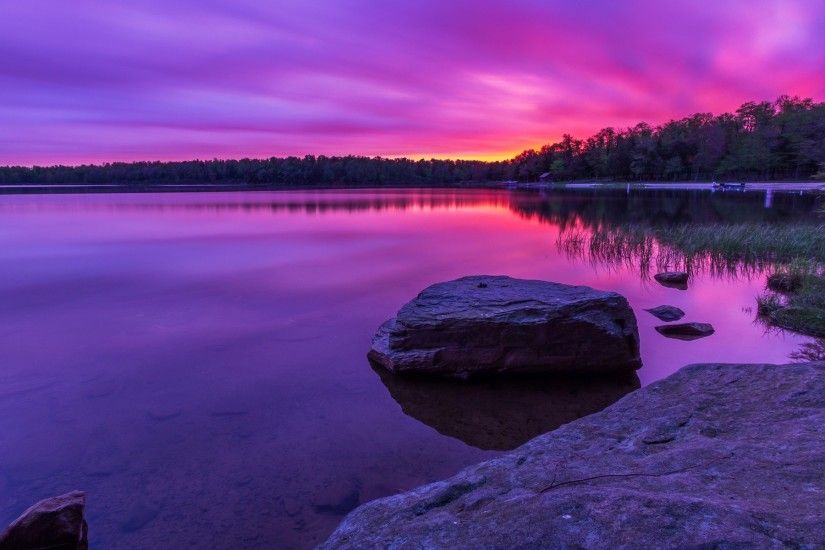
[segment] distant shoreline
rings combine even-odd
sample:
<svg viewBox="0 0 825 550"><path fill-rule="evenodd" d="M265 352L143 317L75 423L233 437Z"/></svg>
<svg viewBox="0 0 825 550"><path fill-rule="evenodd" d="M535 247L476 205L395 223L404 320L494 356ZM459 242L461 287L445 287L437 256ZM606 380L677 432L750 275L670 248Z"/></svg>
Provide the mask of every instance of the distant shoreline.
<svg viewBox="0 0 825 550"><path fill-rule="evenodd" d="M193 183L133 184L0 184L0 195L39 194L129 193L219 192L322 191L417 189L494 189L522 191L547 191L567 189L658 189L681 190L713 190L712 182L573 182L552 184L530 183L509 184L500 182L464 182L441 185L411 184L363 185L268 185L241 183L219 183L205 184ZM825 182L793 182L777 181L748 183L743 191L804 191L825 190Z"/></svg>

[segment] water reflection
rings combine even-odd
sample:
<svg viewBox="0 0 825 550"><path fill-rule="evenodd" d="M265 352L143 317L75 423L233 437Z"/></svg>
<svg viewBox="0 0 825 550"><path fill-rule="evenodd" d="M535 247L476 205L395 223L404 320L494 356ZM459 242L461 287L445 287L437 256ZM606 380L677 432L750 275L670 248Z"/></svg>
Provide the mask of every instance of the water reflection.
<svg viewBox="0 0 825 550"><path fill-rule="evenodd" d="M717 278L751 279L771 271L777 266L776 262L757 257L744 258L705 251L690 252L673 245L664 244L657 239L652 228L620 227L589 229L574 227L561 231L554 246L571 260L588 262L595 267L611 270L634 269L642 280L650 281L656 273L666 271L684 271L691 275L708 274ZM685 283L658 282L664 286L681 290L688 289ZM703 229L723 232L727 229L723 226L710 227Z"/></svg>
<svg viewBox="0 0 825 550"><path fill-rule="evenodd" d="M636 312L665 303L681 308L687 321L711 322L719 336L690 342L663 338L654 331L659 320L645 312L637 315L644 367L637 372L643 384L660 379L686 364L717 361L782 363L809 338L753 326L751 314L742 314L765 285L762 278L695 276L686 292L640 281L639 256L613 268L563 254L554 244L564 228L614 229L623 218L660 227L686 219L704 223L747 218L775 226L816 220L813 197L774 192L771 211L764 211L761 195L629 190L532 193L495 191L412 190L370 191L0 196L0 351L0 418L0 525L7 524L36 499L78 488L88 491L92 546L102 548L204 547L251 548L307 548L322 542L350 506L443 478L458 470L509 447L609 403L639 384L635 379L624 386L504 384L455 387L380 380L363 359L374 329L425 286L472 273L490 273L592 286L625 294Z"/></svg>
<svg viewBox="0 0 825 550"><path fill-rule="evenodd" d="M794 193L769 190L764 192L715 193L709 190L663 189L568 189L510 192L493 189L410 189L313 190L278 192L171 192L160 195L136 193L49 195L49 201L43 201L40 195L6 195L0 203L0 211L23 210L150 210L155 212L188 210L207 212L261 212L310 214L332 212L348 212L352 213L418 209L424 210L464 208L468 207L507 208L523 218L534 219L565 228L575 224L591 229L639 223L655 225L741 223L749 222L764 223L802 222L817 219L818 192L814 190Z"/></svg>
<svg viewBox="0 0 825 550"><path fill-rule="evenodd" d="M276 215L283 213L306 214L384 212L415 210L449 210L482 206L486 208L510 206L512 197L495 190L428 189L386 190L369 190L338 191L332 190L284 192L166 193L163 201L156 200L157 194L124 193L118 194L52 195L46 204L36 196L20 195L3 197L0 207L0 211L15 211L36 210L136 212L144 211L173 213L183 211L198 213L268 212Z"/></svg>
<svg viewBox="0 0 825 550"><path fill-rule="evenodd" d="M798 349L790 354L790 359L800 362L817 361L825 361L825 339L822 338L801 344Z"/></svg>
<svg viewBox="0 0 825 550"><path fill-rule="evenodd" d="M456 381L395 375L380 367L372 366L405 414L430 426L444 435L456 438L471 446L484 450L511 450L533 438L574 420L601 410L641 386L637 374L602 376L597 378L583 377L517 377L462 381Z"/></svg>

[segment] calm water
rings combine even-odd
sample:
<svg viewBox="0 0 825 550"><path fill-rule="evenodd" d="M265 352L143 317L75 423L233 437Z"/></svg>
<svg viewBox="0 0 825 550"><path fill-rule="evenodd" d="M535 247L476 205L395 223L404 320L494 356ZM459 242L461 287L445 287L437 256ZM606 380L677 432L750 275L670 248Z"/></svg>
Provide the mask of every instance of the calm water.
<svg viewBox="0 0 825 550"><path fill-rule="evenodd" d="M307 547L322 541L346 512L359 503L438 479L568 420L609 404L627 391L670 374L687 363L709 361L783 362L809 338L767 330L753 319L754 299L765 283L759 270L696 275L688 291L665 288L642 275L636 261L614 262L563 246L570 227L586 234L593 227L643 220L654 223L740 221L791 223L814 219L813 197L800 193L616 192L580 191L548 195L495 191L391 191L0 196L0 418L0 521L4 526L35 500L76 488L87 490L91 543L97 548L202 547ZM635 378L597 383L566 381L459 386L397 380L372 371L364 356L375 328L422 288L437 281L478 273L545 279L618 291L628 297L639 319L644 366ZM688 321L712 322L717 333L692 343L664 338L652 329L659 322L642 309L667 303L683 308Z"/></svg>

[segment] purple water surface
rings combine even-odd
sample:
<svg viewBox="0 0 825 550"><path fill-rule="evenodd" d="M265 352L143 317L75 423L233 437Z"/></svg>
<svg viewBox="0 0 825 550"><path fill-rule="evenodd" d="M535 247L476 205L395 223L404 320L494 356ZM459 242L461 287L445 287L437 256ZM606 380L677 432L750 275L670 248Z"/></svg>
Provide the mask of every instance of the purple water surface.
<svg viewBox="0 0 825 550"><path fill-rule="evenodd" d="M593 218L595 209L638 215L701 218L706 221L729 217L783 224L813 214L806 197L719 199L708 195L600 196L595 192L541 195L501 191L441 190L390 191L31 195L0 196L0 496L0 523L7 524L35 500L77 488L87 491L91 544L99 548L202 547L309 547L323 540L349 510L357 504L444 477L512 445L494 433L477 434L473 409L507 410L512 417L480 418L506 431L522 412L491 401L522 395L522 389L446 389L441 400L461 410L433 408L417 387L385 385L364 358L374 329L428 284L470 274L499 274L589 285L627 295L639 321L644 366L637 374L644 385L693 362L784 362L808 337L767 330L754 320L755 297L764 287L764 273L726 274L696 273L687 291L665 288L643 276L632 260L621 266L570 254L558 247L561 227ZM685 321L711 322L717 330L713 336L690 342L664 338L653 330L660 322L642 309L670 303L687 311ZM549 415L542 395L530 397L531 414ZM576 388L558 398L560 408L577 408Z"/></svg>

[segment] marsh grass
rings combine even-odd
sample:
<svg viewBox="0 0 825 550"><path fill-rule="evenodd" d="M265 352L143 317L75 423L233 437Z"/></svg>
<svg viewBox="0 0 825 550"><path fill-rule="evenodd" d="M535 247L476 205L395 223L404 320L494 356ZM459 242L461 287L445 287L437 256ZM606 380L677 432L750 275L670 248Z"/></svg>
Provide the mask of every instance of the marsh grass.
<svg viewBox="0 0 825 550"><path fill-rule="evenodd" d="M820 338L810 342L801 344L798 350L790 354L790 358L796 361L804 362L811 361L825 361L825 338Z"/></svg>
<svg viewBox="0 0 825 550"><path fill-rule="evenodd" d="M764 262L774 263L783 262L825 262L825 224L798 224L776 225L754 224L727 224L723 225L697 226L687 225L654 229L653 234L658 240L680 251L687 256L709 255L724 261L735 261L755 263Z"/></svg>
<svg viewBox="0 0 825 550"><path fill-rule="evenodd" d="M771 325L814 336L825 336L825 224L763 224L743 223L733 224L658 226L635 224L589 229L575 226L568 228L558 236L557 247L569 256L588 259L598 265L638 268L643 278L650 278L654 272L665 270L683 270L689 273L705 272L715 276L753 277L766 274L781 275L799 284L786 292L769 290L757 298L757 316Z"/></svg>
<svg viewBox="0 0 825 550"><path fill-rule="evenodd" d="M574 227L561 233L557 243L558 248L571 256L585 257L596 263L619 266L638 266L644 276L648 276L653 269L682 269L689 272L708 271L716 275L728 274L737 276L759 274L782 265L805 262L815 265L825 264L825 224L766 225L762 224L746 224L686 225L663 227L635 224L629 224L613 228L601 227L593 230Z"/></svg>
<svg viewBox="0 0 825 550"><path fill-rule="evenodd" d="M802 277L802 284L798 290L787 293L784 305L767 314L772 324L793 331L819 337L825 337L825 272L810 273ZM770 295L766 293L761 298Z"/></svg>
<svg viewBox="0 0 825 550"><path fill-rule="evenodd" d="M785 305L777 295L773 294L767 294L767 293L757 297L757 314L762 317L769 317L774 312L780 309Z"/></svg>

